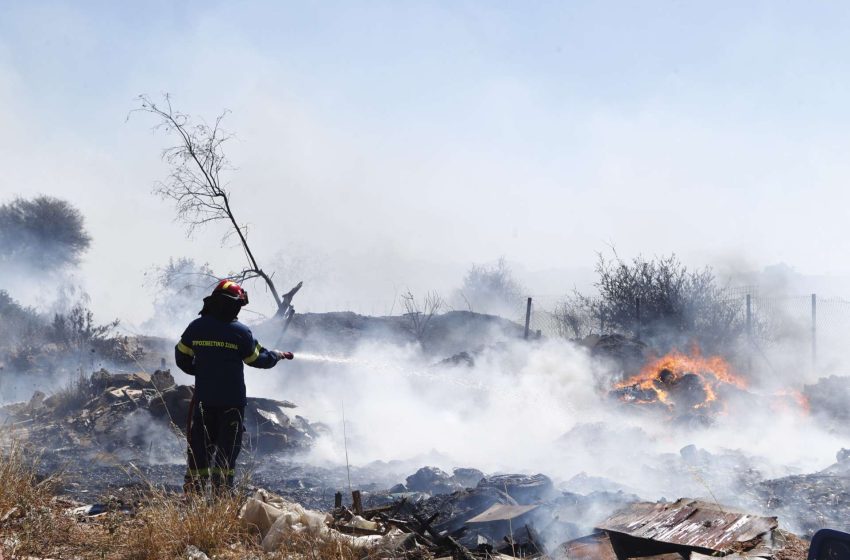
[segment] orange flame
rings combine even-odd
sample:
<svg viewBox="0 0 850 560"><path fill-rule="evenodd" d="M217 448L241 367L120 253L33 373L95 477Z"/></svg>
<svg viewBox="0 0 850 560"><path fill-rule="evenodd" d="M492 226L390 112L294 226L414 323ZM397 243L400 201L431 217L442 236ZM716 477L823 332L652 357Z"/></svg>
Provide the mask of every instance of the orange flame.
<svg viewBox="0 0 850 560"><path fill-rule="evenodd" d="M716 389L722 384L728 384L744 390L747 386L746 381L732 373L730 364L720 356L714 356L706 357L702 356L698 348L694 348L689 356L679 351L673 351L666 355L649 361L637 374L616 385L616 389L631 387L654 391L659 401L669 406L673 405L669 391L665 388L674 384L688 373L698 376L705 394L705 400L693 407L700 408L705 406L717 399ZM661 373L666 371L670 373L665 373L666 379Z"/></svg>

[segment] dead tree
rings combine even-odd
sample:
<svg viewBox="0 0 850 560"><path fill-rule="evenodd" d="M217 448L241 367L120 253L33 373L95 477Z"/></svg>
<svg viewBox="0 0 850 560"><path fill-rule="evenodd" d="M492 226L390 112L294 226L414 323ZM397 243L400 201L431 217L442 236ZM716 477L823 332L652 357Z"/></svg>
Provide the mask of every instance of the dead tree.
<svg viewBox="0 0 850 560"><path fill-rule="evenodd" d="M154 130L162 130L177 139L176 144L163 150L162 158L172 168L167 180L158 183L155 192L161 196L174 202L178 218L187 225L187 234L191 235L196 228L214 222L224 221L229 227L222 241L236 235L248 263L239 273L233 275L232 279L241 282L256 278L262 279L273 297L277 306L277 316L283 319L285 330L294 314L292 299L302 286L303 281L281 296L273 282L272 275L262 269L249 245L247 226L237 221L231 205L231 194L222 181L222 174L233 169L223 150L223 146L233 135L220 128L227 111L218 116L211 126L204 122L194 122L190 116L174 109L170 97L166 93L161 104L155 103L146 95L139 96L141 107L136 110L152 114L160 120Z"/></svg>
<svg viewBox="0 0 850 560"><path fill-rule="evenodd" d="M421 302L416 299L412 292L409 290L400 296L405 310L404 316L407 322L406 324L407 328L420 344L424 344L424 339L433 316L439 312L443 307L444 303L441 297L435 292L430 292L426 293L425 297Z"/></svg>

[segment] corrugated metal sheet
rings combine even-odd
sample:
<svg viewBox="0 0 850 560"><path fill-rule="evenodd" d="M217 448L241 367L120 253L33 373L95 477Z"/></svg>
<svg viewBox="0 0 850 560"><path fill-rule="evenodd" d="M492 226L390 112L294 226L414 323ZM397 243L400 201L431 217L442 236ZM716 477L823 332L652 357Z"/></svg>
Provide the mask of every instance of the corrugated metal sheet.
<svg viewBox="0 0 850 560"><path fill-rule="evenodd" d="M486 523L513 520L539 507L538 505L517 505L495 504L480 514L468 520L467 523L473 524L478 523Z"/></svg>
<svg viewBox="0 0 850 560"><path fill-rule="evenodd" d="M558 559L579 560L618 560L607 534L599 532L595 534L583 537L567 542L561 546L553 557Z"/></svg>
<svg viewBox="0 0 850 560"><path fill-rule="evenodd" d="M763 544L759 538L777 527L777 518L726 511L714 504L693 500L683 499L671 504L637 503L618 511L602 523L598 528L609 532L627 535L632 537L684 546L692 548L725 553L740 552Z"/></svg>

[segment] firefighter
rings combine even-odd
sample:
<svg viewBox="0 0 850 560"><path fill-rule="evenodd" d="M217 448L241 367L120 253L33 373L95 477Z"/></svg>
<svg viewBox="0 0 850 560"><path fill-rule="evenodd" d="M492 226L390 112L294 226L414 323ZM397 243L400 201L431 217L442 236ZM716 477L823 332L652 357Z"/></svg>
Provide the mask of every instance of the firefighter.
<svg viewBox="0 0 850 560"><path fill-rule="evenodd" d="M249 328L236 319L242 307L248 304L248 294L238 283L223 279L204 300L200 316L189 324L175 348L175 361L181 370L195 377L195 390L189 413L187 436L189 445L187 472L184 487L187 491L202 490L210 481L215 489L232 489L237 458L241 449L246 399L243 364L259 368L272 368L282 359L293 360L293 353L264 349L254 338Z"/></svg>

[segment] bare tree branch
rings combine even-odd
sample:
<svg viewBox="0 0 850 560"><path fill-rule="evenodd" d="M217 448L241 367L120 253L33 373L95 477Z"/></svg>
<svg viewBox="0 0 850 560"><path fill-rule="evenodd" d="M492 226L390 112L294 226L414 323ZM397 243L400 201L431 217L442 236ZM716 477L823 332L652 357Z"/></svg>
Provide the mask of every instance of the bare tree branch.
<svg viewBox="0 0 850 560"><path fill-rule="evenodd" d="M271 293L278 308L277 315L290 320L295 311L290 301L301 286L301 282L287 294L281 297L270 275L261 268L248 242L247 226L238 222L232 209L230 193L222 182L222 173L233 169L223 150L224 144L234 136L220 126L229 111L225 111L216 118L212 126L203 121L195 123L190 116L174 109L169 95L165 94L161 105L145 95L138 96L140 107L136 110L154 115L159 121L155 128L177 138L177 144L163 149L162 159L172 167L166 180L156 184L155 192L163 198L174 201L177 218L186 225L188 235L192 235L196 228L218 221L227 221L231 226L223 237L223 241L235 235L247 261L247 266L238 276L242 281L255 278L262 279Z"/></svg>

